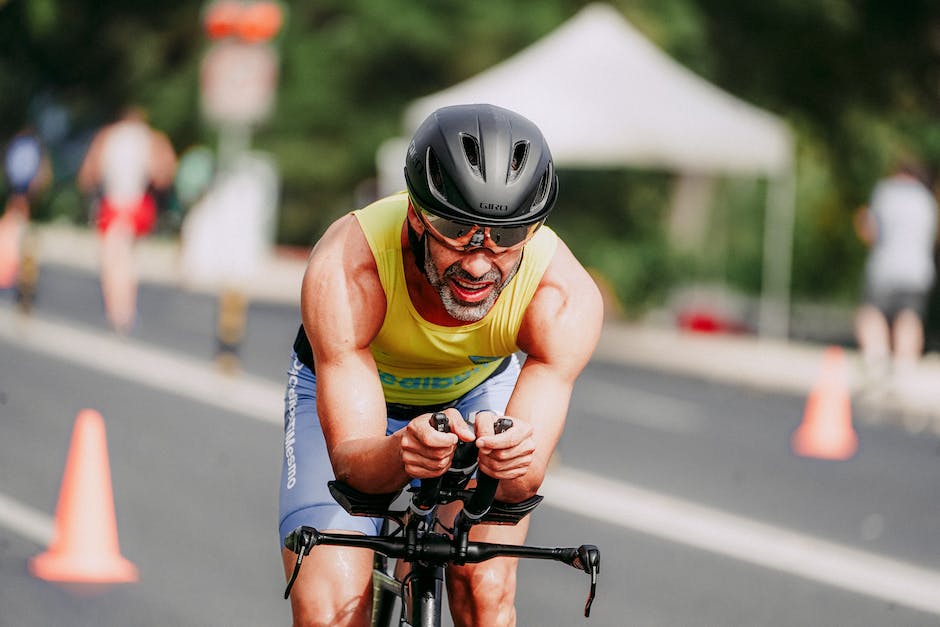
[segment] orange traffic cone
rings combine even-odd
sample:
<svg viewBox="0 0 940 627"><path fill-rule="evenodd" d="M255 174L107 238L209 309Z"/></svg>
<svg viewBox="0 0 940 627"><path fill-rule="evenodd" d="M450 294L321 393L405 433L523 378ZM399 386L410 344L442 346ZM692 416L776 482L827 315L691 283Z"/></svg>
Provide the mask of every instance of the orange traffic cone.
<svg viewBox="0 0 940 627"><path fill-rule="evenodd" d="M86 408L77 415L57 506L54 537L49 549L31 560L28 568L35 577L50 581L88 583L125 583L138 581L137 567L120 555L104 424L101 415L96 411Z"/></svg>
<svg viewBox="0 0 940 627"><path fill-rule="evenodd" d="M837 460L846 460L852 457L857 450L858 444L857 435L852 425L850 396L848 388L846 367L842 348L835 346L829 346L824 353L821 377L808 396L802 423L794 432L791 439L791 449L798 456Z"/></svg>

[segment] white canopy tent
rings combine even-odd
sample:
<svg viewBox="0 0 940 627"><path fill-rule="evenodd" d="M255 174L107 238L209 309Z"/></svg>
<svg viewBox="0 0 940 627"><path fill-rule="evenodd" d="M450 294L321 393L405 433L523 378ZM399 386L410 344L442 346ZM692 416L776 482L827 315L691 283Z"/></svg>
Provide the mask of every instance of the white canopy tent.
<svg viewBox="0 0 940 627"><path fill-rule="evenodd" d="M793 141L787 126L776 117L728 94L681 66L642 36L616 9L604 4L591 4L538 42L491 68L463 82L414 102L405 110L404 134L409 136L428 115L441 106L472 102L488 102L520 112L541 127L559 167L631 167L660 168L699 175L740 175L765 177L770 181L765 224L763 286L759 326L761 335L784 337L788 334L791 248L794 210ZM404 188L402 169L407 139L395 138L382 145L377 156L381 192Z"/></svg>

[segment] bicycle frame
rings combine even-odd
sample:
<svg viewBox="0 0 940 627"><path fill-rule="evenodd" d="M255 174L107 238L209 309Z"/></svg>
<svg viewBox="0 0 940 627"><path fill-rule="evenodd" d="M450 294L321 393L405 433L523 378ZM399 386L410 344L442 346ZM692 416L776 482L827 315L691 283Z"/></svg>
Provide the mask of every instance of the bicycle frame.
<svg viewBox="0 0 940 627"><path fill-rule="evenodd" d="M443 566L426 564L421 562L412 564L407 575L400 580L389 572L388 557L376 551L373 566L373 614L371 623L373 627L392 627L396 599L400 600L401 608L399 619L396 624L400 627L407 625L418 627L435 627L441 624L444 573ZM383 523L382 535L388 535L389 521Z"/></svg>
<svg viewBox="0 0 940 627"><path fill-rule="evenodd" d="M372 623L373 627L391 627L395 600L403 598L404 594L401 582L388 572L388 558L376 552L373 563L373 604ZM402 608L410 605L403 600ZM387 531L383 527L383 534Z"/></svg>
<svg viewBox="0 0 940 627"><path fill-rule="evenodd" d="M303 558L314 546L325 545L366 548L375 552L379 566L386 566L388 557L408 563L411 572L400 580L388 574L383 567L374 569L374 579L380 598L374 605L376 625L387 625L391 619L391 606L396 596L403 600L400 624L415 627L440 627L444 566L478 563L500 556L560 561L588 573L592 579L584 613L587 618L596 592L596 581L599 573L600 555L597 546L585 545L575 548L550 548L469 541L469 530L476 524L517 524L541 502L542 497L537 495L521 503L510 504L493 500L498 482L480 472L475 488L466 488L475 468L476 449L471 445L456 453L453 468L439 478L422 481L419 489L409 487L390 494L364 494L339 481L329 481L329 489L335 500L350 514L383 518L398 525L396 531L373 536L339 533L323 533L312 527L302 526L290 533L284 546L298 555L293 574L287 585L284 598L288 598ZM465 503L449 529L437 517L437 506L457 501ZM434 415L438 429L446 428L446 417ZM506 423L497 425L497 430L508 428ZM472 454L472 464L465 463Z"/></svg>
<svg viewBox="0 0 940 627"><path fill-rule="evenodd" d="M412 570L402 583L402 613L399 625L409 625L413 627L440 627L443 609L441 604L444 573L443 566L422 564L412 564ZM391 622L383 624L377 621L373 623L378 627L387 627Z"/></svg>

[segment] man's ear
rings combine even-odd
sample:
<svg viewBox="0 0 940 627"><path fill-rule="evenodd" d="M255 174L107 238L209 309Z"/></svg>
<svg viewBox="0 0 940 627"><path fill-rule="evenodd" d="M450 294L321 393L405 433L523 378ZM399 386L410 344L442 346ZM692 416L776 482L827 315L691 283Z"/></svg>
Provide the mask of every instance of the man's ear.
<svg viewBox="0 0 940 627"><path fill-rule="evenodd" d="M406 220L408 244L416 265L420 272L426 275L425 263L426 253L426 239L427 235L421 220L416 214L413 206L409 199L409 203Z"/></svg>
<svg viewBox="0 0 940 627"><path fill-rule="evenodd" d="M419 237L424 236L425 226L421 219L417 216L417 211L409 198L407 214L406 218L409 223L411 230L415 232Z"/></svg>

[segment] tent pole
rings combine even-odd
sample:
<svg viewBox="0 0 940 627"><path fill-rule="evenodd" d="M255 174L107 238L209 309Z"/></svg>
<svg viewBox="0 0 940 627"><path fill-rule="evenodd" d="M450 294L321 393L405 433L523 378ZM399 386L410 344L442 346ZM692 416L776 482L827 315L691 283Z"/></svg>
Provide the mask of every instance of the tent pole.
<svg viewBox="0 0 940 627"><path fill-rule="evenodd" d="M791 273L795 211L795 176L791 168L784 173L768 179L768 184L765 217L762 287L758 326L758 333L763 338L787 339L789 335L791 278Z"/></svg>

